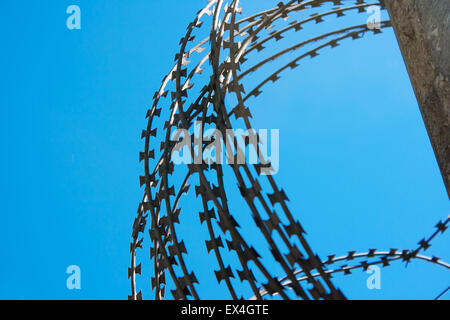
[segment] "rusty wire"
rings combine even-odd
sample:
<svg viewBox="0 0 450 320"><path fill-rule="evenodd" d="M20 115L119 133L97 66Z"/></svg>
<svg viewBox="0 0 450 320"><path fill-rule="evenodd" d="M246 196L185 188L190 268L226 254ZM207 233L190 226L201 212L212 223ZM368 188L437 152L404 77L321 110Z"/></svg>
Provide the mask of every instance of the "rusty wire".
<svg viewBox="0 0 450 320"><path fill-rule="evenodd" d="M437 226L438 230L429 238L422 240L419 249L398 251L394 249L385 252L372 249L365 253L352 252L342 257L330 256L323 262L309 245L302 227L288 208L286 192L280 189L271 175L262 176L260 172L271 165L262 158L260 165L228 164L232 170L242 196L251 212L257 226L270 249L273 258L283 270L284 275L273 275L263 263L262 258L246 240L234 215L229 210L222 164L190 164L186 175L177 190L172 177L175 167L170 154L179 147L171 138L172 128L192 129L196 120L201 120L202 130L206 124L212 125L225 135L227 129L233 129L231 116L243 121L247 130L251 130L251 113L246 104L251 97L258 97L266 84L277 81L285 70L297 68L301 59L314 58L323 50L335 48L348 39L359 39L367 33L379 34L383 28L391 27L389 21L382 21L379 29L371 29L365 24L334 30L285 48L267 58L257 60L249 57L261 52L273 41L277 42L283 39L286 33L301 31L306 24L321 23L334 17L340 18L348 12L363 12L373 4L385 9L383 1L348 0L292 0L238 21L237 16L242 13L238 0L209 0L207 5L199 11L180 42L179 52L175 56L175 65L163 79L161 87L154 95L152 107L146 112L147 126L141 136L145 141L144 151L139 154L139 160L144 162L144 175L140 177L140 185L145 187L143 199L139 205L134 223L130 248L131 265L127 272L131 282L131 300L142 300L142 292L136 289L136 275L142 274L142 265L136 262L137 249L141 248L149 216L150 257L153 262L153 276L150 281L157 300L165 298L167 283L166 274L170 276L173 286L170 290L173 299L200 299L196 289L199 280L188 267L184 257L188 252L176 228L182 211L179 205L181 198L191 190L189 180L199 178L194 193L201 198L203 211L199 213L200 223L207 226L209 237L205 242L207 253L214 252L219 269L214 272L218 283L224 281L232 299L242 299L231 280L238 277L240 281L248 283L256 299L276 295L288 300L291 291L300 299L345 299L344 294L331 282L331 274L341 272L349 275L353 269L365 269L374 264L388 265L390 261L420 259L448 268L449 265L435 257L428 257L418 254L426 248L437 234L446 230L449 219ZM298 57L269 75L246 95L242 82L248 75L286 55L305 49ZM212 76L188 106L189 92L194 86L193 79L204 72L208 61ZM194 45L196 31L202 28L205 15L212 18L208 37ZM238 258L242 270L227 266L221 250L227 250ZM351 266L346 265L333 269L327 268L338 262L364 259L371 259ZM224 97L232 94L238 103L235 107L227 108ZM160 129L155 121L163 111L170 114ZM274 237L275 231L290 253L284 255ZM260 180L265 178L273 191L263 190ZM256 63L241 73L241 67L248 61ZM190 58L196 58L200 61L189 70ZM288 23L292 15L310 14ZM168 108L160 107L162 99L170 99ZM322 5L333 5L337 7L321 11ZM241 151L236 144L233 157ZM189 150L194 150L196 146L192 142ZM303 285L304 280L310 284L309 288ZM258 280L253 270L262 276ZM278 30L278 23L286 25ZM206 146L202 145L199 150L203 151ZM159 144L159 151L153 148ZM209 45L209 50L202 46Z"/></svg>

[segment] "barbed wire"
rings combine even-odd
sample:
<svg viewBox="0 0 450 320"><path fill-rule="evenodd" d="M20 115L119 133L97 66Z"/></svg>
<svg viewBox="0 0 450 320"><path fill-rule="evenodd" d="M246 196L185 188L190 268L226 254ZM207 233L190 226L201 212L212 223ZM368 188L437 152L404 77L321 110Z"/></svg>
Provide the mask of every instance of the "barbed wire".
<svg viewBox="0 0 450 320"><path fill-rule="evenodd" d="M173 287L169 290L174 299L200 299L196 287L199 282L194 272L190 271L183 255L188 255L186 246L177 231L182 209L179 205L182 197L190 191L189 181L198 178L194 193L201 198L203 212L199 212L200 224L206 224L209 237L205 242L207 253L213 252L219 268L214 273L219 284L224 281L232 299L243 299L231 281L237 276L241 282L249 285L256 300L269 295L278 295L284 299L290 299L291 291L300 299L345 299L344 294L331 282L331 275L340 272L348 275L352 270L378 264L386 266L390 261L419 259L449 268L447 264L435 257L429 258L418 253L428 247L436 235L447 228L448 218L431 237L422 240L418 249L386 252L373 250L358 254L354 252L344 257L330 256L325 262L313 251L306 239L304 230L287 206L288 198L284 190L280 189L271 175L261 175L262 171L271 167L270 162L261 156L259 164L229 164L240 191L264 240L270 248L271 256L285 274L274 276L265 265L261 256L245 239L235 215L230 212L222 164L194 163L187 165L187 172L181 180L174 178L175 165L171 158L171 153L183 147L171 139L173 129L193 130L196 120L201 122L201 133L207 126L214 126L224 137L233 126L232 114L236 121L242 120L248 132L252 130L250 108L245 105L251 97L259 97L265 84L276 82L285 70L298 68L298 62L308 57L315 58L322 50L335 48L348 39L361 39L367 32L378 34L391 25L389 21L382 21L376 29L363 24L330 31L287 47L266 58L259 58L272 41L279 42L290 32L298 33L308 24L325 22L333 17L340 18L353 11L361 13L374 4L385 10L384 1L344 0L296 0L278 3L276 7L239 20L237 16L242 13L238 0L209 0L207 5L199 11L179 42L180 48L175 57L175 64L163 79L159 90L155 92L152 107L146 112L147 124L140 137L145 140L144 151L139 153L139 161L144 163L144 175L140 177L140 185L145 187L144 196L138 208L132 231L131 254L131 265L128 270L131 286L130 300L142 300L142 291L137 291L136 276L142 274L142 264L136 261L137 249L141 249L149 216L150 257L153 261L153 274L151 285L157 300L165 297L167 286L166 272L170 277ZM301 50L305 51L296 58L270 74L246 95L243 83L247 76L288 54ZM193 80L203 74L207 61L211 70L210 78L188 106L189 94L194 86ZM196 32L202 29L204 16L212 17L209 36L195 44ZM382 257L376 261L364 261L356 265L331 269L327 268L338 261ZM223 255L224 250L238 258L241 270L227 265ZM188 146L195 158L209 147L203 143L198 147L192 138ZM238 104L228 110L224 101L227 96L233 95ZM244 152L233 138L234 150L230 157L234 159ZM256 151L261 141L258 134L254 133L255 139L253 146ZM254 64L242 73L240 67L251 60ZM167 113L167 119L162 125L154 120ZM295 14L311 14L305 17L288 22ZM169 99L169 108L160 107L162 99ZM262 179L271 186L270 192L263 188ZM190 70L192 59L200 60ZM282 242L281 246L277 244L275 234ZM281 247L289 252L283 255ZM302 284L306 279L309 288ZM181 181L179 188L174 185ZM246 141L244 147L252 143ZM159 144L159 151L155 148Z"/></svg>
<svg viewBox="0 0 450 320"><path fill-rule="evenodd" d="M448 228L450 221L450 217L449 215L445 221L441 221L435 226L435 230L431 236L427 239L423 239L418 243L418 247L414 250L408 249L400 250L392 248L388 251L377 251L377 249L369 249L368 252L360 253L356 253L356 251L349 251L347 255L338 257L334 255L329 255L327 260L322 261L322 264L329 266L333 265L338 262L344 261L351 262L355 260L367 258L374 258L374 261L370 261L364 260L352 266L344 265L338 268L325 271L329 274L342 273L345 275L350 275L353 270L360 269L367 271L370 266L375 265L382 265L383 268L391 265L388 263L401 260L407 264L412 260L416 259L435 264L450 270L450 264L443 261L438 257L434 256L431 257L419 254L420 252L425 251L431 247L432 240L439 234L443 234ZM307 280L307 277L297 277L297 281L302 281ZM290 286L290 282L285 279L281 279L284 281L283 285ZM261 289L260 295L263 296L268 293ZM296 275L301 274L303 270L297 270ZM255 296L250 299L254 300ZM314 276L318 276L316 273Z"/></svg>

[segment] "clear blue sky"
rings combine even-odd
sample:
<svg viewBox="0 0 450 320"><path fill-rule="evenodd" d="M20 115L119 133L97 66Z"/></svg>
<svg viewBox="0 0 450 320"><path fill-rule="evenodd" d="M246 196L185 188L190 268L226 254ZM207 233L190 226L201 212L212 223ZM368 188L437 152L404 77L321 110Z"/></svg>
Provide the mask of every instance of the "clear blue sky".
<svg viewBox="0 0 450 320"><path fill-rule="evenodd" d="M125 299L130 292L127 274L131 229L137 206L142 196L138 177L144 170L138 162L138 152L143 150L140 132L146 124L144 117L163 76L171 69L179 40L197 11L207 1L103 0L47 0L43 1L3 0L0 12L0 33L2 44L0 63L1 149L0 299ZM289 195L291 210L307 230L309 243L324 258L329 254L345 255L349 250L365 251L369 248L415 248L418 241L429 234L437 222L448 215L450 206L435 158L393 32L390 28L381 35L347 42L339 48L325 51L315 60L306 59L299 69L288 73L274 86L269 86L257 100L250 100L255 128L280 128L280 170L275 179ZM360 272L351 277L336 276L335 281L348 297L366 299L433 298L450 283L448 271L416 261L406 269L400 262L382 271L382 290L366 289L367 274ZM189 267L205 278L199 291L203 298L226 298L223 285L219 287L205 275L213 256L206 257L203 240L195 246L196 228L200 229L196 212L186 213L196 217L185 227L192 256L187 260ZM66 8L72 4L80 5L82 12L82 30L66 29ZM66 287L66 267L77 264L82 270L82 289L70 291ZM144 263L144 276L137 283L149 299L148 283L151 272L148 248L138 256ZM436 239L430 253L449 261L449 234ZM259 1L242 0L244 12L255 12ZM354 15L353 23L365 23L367 15ZM295 122L290 114L298 115Z"/></svg>

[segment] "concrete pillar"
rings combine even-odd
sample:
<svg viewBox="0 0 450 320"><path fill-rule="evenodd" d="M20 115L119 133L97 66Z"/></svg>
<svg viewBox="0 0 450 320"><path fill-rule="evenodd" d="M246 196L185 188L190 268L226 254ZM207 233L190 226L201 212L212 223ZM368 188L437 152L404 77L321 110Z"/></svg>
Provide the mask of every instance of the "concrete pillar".
<svg viewBox="0 0 450 320"><path fill-rule="evenodd" d="M401 50L403 55L416 96L448 193L450 198L450 134L449 130L450 88L449 78L450 74L450 0L385 0Z"/></svg>

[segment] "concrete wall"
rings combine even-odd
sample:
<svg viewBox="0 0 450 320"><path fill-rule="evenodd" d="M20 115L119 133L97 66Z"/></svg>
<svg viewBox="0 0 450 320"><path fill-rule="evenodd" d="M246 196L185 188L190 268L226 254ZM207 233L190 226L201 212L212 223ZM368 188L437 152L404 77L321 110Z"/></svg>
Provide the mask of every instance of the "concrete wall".
<svg viewBox="0 0 450 320"><path fill-rule="evenodd" d="M385 0L410 77L433 148L440 168L449 197L450 197L450 134L449 130L450 86L449 80L450 74L450 0Z"/></svg>

